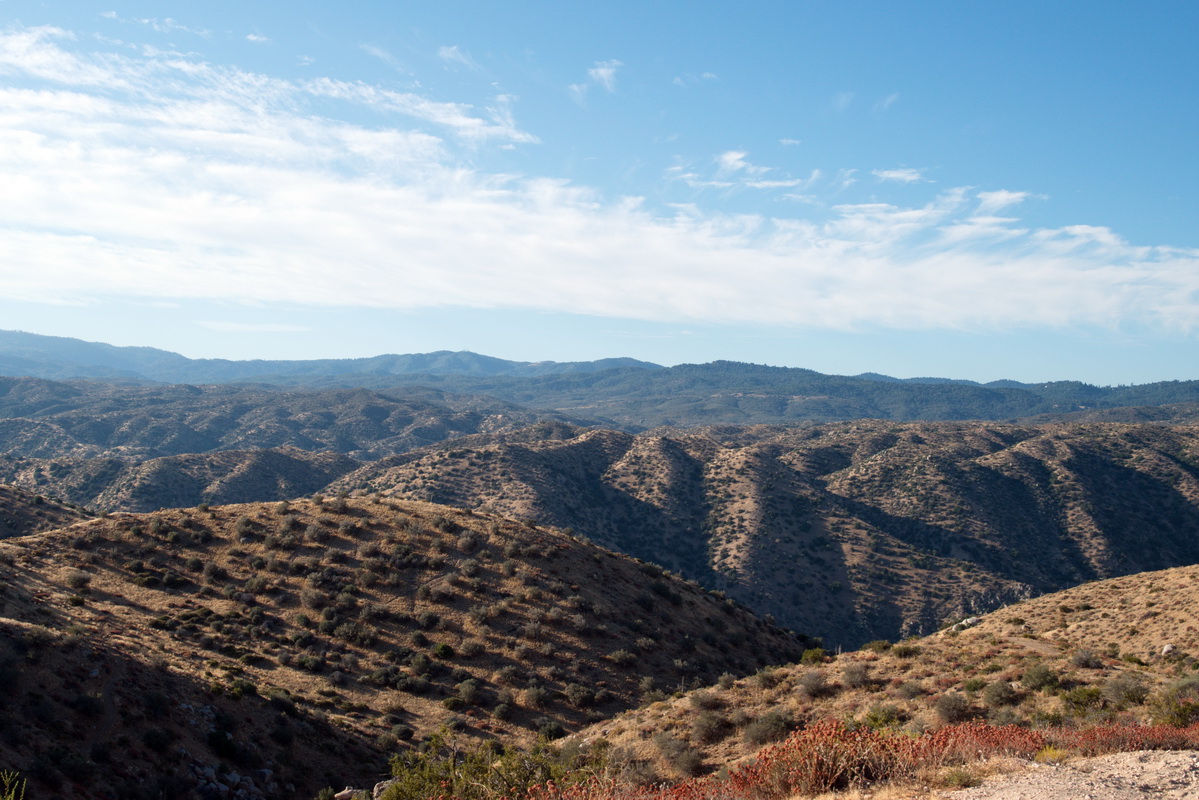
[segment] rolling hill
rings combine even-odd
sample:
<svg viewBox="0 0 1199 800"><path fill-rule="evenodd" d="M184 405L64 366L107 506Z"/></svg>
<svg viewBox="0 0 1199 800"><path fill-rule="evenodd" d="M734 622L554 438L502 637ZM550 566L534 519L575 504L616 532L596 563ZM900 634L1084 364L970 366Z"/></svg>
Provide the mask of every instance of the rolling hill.
<svg viewBox="0 0 1199 800"><path fill-rule="evenodd" d="M238 788L231 774L253 779L246 796L313 796L323 785L373 781L386 773L386 757L444 726L466 740L493 739L513 745L556 736L639 703L642 693L706 685L723 673L747 674L770 662L797 659L805 642L749 614L744 608L655 567L528 523L445 507L376 498L336 499L180 509L150 515L114 514L0 542L0 670L8 699L0 710L0 763L30 777L38 797L153 797Z"/></svg>

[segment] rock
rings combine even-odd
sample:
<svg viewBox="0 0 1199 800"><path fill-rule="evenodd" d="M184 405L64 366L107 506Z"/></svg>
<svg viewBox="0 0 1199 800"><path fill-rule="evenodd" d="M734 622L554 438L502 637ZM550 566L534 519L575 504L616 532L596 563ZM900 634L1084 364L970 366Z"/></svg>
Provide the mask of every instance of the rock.
<svg viewBox="0 0 1199 800"><path fill-rule="evenodd" d="M372 800L379 800L389 787L396 783L397 779L392 778L378 783L374 786L372 793Z"/></svg>
<svg viewBox="0 0 1199 800"><path fill-rule="evenodd" d="M1161 656L1168 656L1176 652L1176 647L1172 644L1167 644L1162 647L1161 652Z"/></svg>
<svg viewBox="0 0 1199 800"><path fill-rule="evenodd" d="M347 787L334 795L334 800L356 800L360 793L365 795L365 790Z"/></svg>

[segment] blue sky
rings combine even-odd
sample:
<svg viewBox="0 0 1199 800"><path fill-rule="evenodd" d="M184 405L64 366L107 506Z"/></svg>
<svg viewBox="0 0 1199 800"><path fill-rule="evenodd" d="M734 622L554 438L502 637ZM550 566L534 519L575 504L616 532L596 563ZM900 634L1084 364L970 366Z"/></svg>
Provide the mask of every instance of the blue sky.
<svg viewBox="0 0 1199 800"><path fill-rule="evenodd" d="M573 360L625 355L668 364L724 358L834 372L1126 383L1199 377L1199 80L1199 4L885 2L662 2L97 4L0 0L0 327L228 358L341 357L460 348L518 360Z"/></svg>

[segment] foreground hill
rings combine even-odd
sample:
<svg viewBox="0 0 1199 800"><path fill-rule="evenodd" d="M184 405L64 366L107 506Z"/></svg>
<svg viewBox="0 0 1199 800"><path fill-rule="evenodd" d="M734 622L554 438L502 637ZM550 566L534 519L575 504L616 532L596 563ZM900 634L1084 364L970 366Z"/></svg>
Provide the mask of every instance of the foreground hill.
<svg viewBox="0 0 1199 800"><path fill-rule="evenodd" d="M827 720L845 720L870 729L918 732L970 720L1035 727L1164 722L1183 725L1198 718L1192 710L1199 695L1199 636L1193 623L1199 618L1199 565L1096 582L1015 604L987 615L973 624L894 644L880 640L859 651L820 657L811 652L803 663L766 669L749 678L722 680L719 684L655 702L594 726L575 735L581 742L602 738L615 748L625 748L659 779L678 779L728 766L753 754L764 744L782 739L792 730Z"/></svg>
<svg viewBox="0 0 1199 800"><path fill-rule="evenodd" d="M559 429L551 440L470 437L448 446L377 461L341 478L332 486L482 509L568 528L606 546L661 564L730 595L792 627L843 645L934 630L944 619L990 609L1013 600L1105 577L1199 562L1199 428L1112 424L1020 425L859 421L804 428L720 428L632 435L613 431Z"/></svg>
<svg viewBox="0 0 1199 800"><path fill-rule="evenodd" d="M336 498L283 504L180 509L152 515L114 515L0 543L0 666L9 700L0 711L0 763L32 777L40 796L180 796L234 770L253 778L258 795L310 798L323 785L373 781L385 772L386 755L447 725L464 737L519 743L556 736L636 704L644 692L710 684L722 673L746 674L771 661L798 659L804 643L732 603L662 571L545 528L439 506L390 500Z"/></svg>

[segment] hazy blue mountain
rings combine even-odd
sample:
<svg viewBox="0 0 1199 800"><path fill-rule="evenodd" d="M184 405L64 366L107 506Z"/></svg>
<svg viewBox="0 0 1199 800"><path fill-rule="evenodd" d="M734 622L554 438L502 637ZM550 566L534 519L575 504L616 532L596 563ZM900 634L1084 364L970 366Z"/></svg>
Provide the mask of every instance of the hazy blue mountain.
<svg viewBox="0 0 1199 800"><path fill-rule="evenodd" d="M518 362L467 352L440 351L426 354L389 354L357 359L261 360L191 359L176 353L147 347L124 347L63 337L44 336L17 331L0 331L0 374L61 380L80 378L177 383L220 383L254 381L296 384L311 379L349 378L348 384L360 384L354 377L369 379L411 374L481 376L533 376L615 369L661 369L660 365L629 358L614 358L585 362Z"/></svg>

